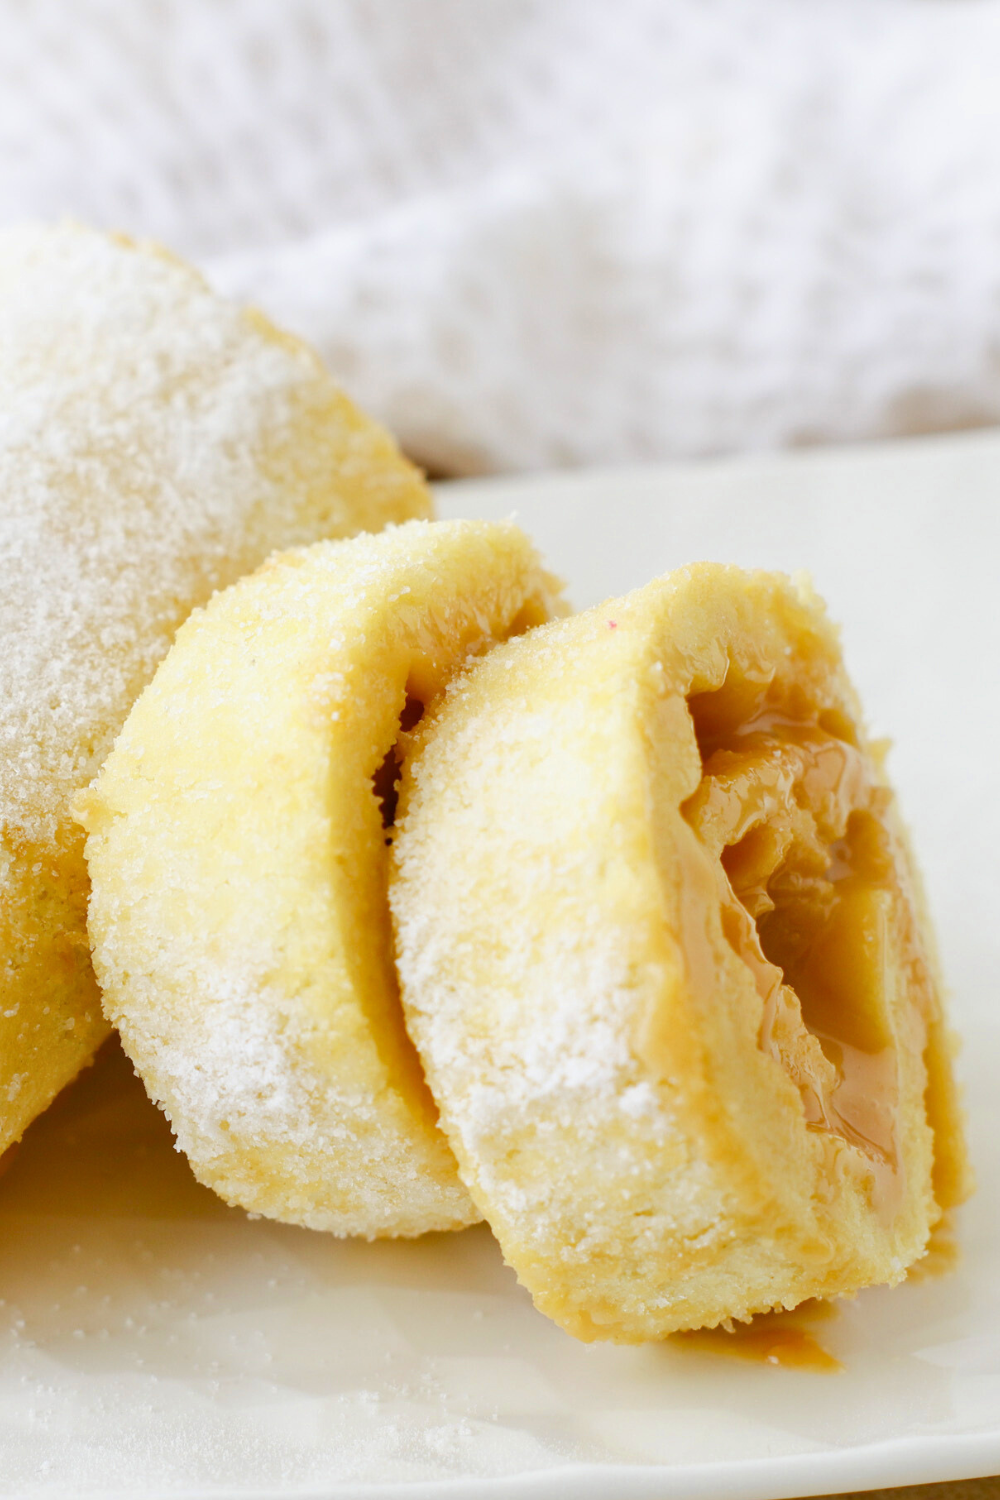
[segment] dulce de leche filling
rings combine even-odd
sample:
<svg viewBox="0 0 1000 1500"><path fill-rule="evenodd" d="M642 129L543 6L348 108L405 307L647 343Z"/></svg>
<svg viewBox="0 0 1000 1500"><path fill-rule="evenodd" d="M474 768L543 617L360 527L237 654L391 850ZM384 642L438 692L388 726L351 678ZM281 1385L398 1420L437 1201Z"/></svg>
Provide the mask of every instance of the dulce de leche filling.
<svg viewBox="0 0 1000 1500"><path fill-rule="evenodd" d="M688 699L703 763L703 780L682 811L707 851L719 861L722 928L728 942L750 970L763 1002L760 1047L780 1062L799 1089L808 1128L832 1134L860 1149L871 1163L876 1198L895 1197L901 1186L898 1135L898 1068L891 1013L891 934L901 898L890 837L883 817L893 794L877 780L870 757L858 748L852 723L838 711L819 711L801 699L776 700L768 685L730 679L721 690Z"/></svg>

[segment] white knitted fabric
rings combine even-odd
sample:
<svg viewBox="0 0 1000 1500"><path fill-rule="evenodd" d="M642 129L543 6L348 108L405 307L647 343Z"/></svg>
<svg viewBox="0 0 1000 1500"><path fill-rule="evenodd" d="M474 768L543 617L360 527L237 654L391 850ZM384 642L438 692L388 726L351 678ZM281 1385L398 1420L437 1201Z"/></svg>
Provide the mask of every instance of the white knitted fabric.
<svg viewBox="0 0 1000 1500"><path fill-rule="evenodd" d="M157 237L203 265L218 286L313 340L358 400L389 422L415 456L445 472L619 462L1000 421L1000 3L996 0L429 0L0 0L0 221L64 214Z"/></svg>

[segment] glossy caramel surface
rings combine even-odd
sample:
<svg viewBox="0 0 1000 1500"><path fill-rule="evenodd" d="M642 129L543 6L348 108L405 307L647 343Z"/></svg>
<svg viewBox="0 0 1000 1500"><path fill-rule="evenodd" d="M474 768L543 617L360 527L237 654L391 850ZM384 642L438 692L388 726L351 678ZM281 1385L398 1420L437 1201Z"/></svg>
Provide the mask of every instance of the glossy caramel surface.
<svg viewBox="0 0 1000 1500"><path fill-rule="evenodd" d="M735 1323L715 1328L692 1330L673 1335L671 1341L681 1348L764 1364L824 1373L843 1372L844 1365L825 1348L814 1331L815 1325L836 1316L836 1308L830 1302L809 1300L790 1312L779 1311L760 1314L747 1323Z"/></svg>
<svg viewBox="0 0 1000 1500"><path fill-rule="evenodd" d="M718 857L725 878L720 887L722 926L729 943L751 971L764 1007L759 1044L784 1065L800 1092L808 1125L857 1146L871 1161L878 1197L887 1203L899 1197L897 1058L890 1009L891 923L899 895L890 834L884 820L891 798L870 756L859 748L853 726L842 714L819 710L802 700L776 701L767 684L729 680L719 691L695 696L689 702L703 764L702 782L683 810L707 850Z"/></svg>

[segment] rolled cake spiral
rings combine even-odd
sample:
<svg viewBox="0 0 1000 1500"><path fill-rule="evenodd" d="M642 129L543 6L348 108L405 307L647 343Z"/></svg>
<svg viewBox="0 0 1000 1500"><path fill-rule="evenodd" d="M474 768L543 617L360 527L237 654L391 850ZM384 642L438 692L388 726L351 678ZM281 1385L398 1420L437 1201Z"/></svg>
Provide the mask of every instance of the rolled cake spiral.
<svg viewBox="0 0 1000 1500"><path fill-rule="evenodd" d="M404 1010L465 1182L537 1306L578 1337L635 1341L902 1278L943 1209L965 1195L967 1174L940 994L917 882L878 750L868 744L832 628L814 595L779 576L702 564L499 648L458 681L420 728L402 785L391 894Z"/></svg>
<svg viewBox="0 0 1000 1500"><path fill-rule="evenodd" d="M110 1028L101 1013L86 934L87 883L82 834L69 817L69 799L93 777L129 709L191 607L263 560L271 550L429 514L428 490L385 433L354 410L307 348L214 296L198 275L162 252L70 225L0 233L0 839L0 1152L88 1061Z"/></svg>
<svg viewBox="0 0 1000 1500"><path fill-rule="evenodd" d="M397 775L410 727L468 657L550 616L555 588L523 534L511 524L414 522L381 534L280 555L194 613L134 709L93 788L79 799L92 884L90 932L107 1011L152 1096L162 1104L197 1176L228 1200L259 1213L343 1234L410 1235L472 1223L479 1217L461 1184L399 1011L385 886Z"/></svg>

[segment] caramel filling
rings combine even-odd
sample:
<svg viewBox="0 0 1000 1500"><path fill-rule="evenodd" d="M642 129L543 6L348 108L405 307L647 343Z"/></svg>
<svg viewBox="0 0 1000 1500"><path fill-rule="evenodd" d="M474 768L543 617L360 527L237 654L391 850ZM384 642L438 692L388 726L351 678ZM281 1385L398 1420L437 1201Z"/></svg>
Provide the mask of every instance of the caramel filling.
<svg viewBox="0 0 1000 1500"><path fill-rule="evenodd" d="M808 1128L837 1136L863 1151L871 1162L878 1190L898 1176L898 1075L891 1015L890 925L899 895L889 835L882 819L892 793L877 783L870 760L858 749L850 722L839 713L816 711L803 702L775 702L765 686L727 680L722 689L688 700L704 768L701 783L682 811L706 849L719 861L722 929L729 944L750 970L764 1005L759 1045L781 1063L800 1091Z"/></svg>
<svg viewBox="0 0 1000 1500"><path fill-rule="evenodd" d="M398 802L399 788L406 751L405 738L418 724L424 713L424 704L408 690L404 706L399 721L399 737L388 750L381 764L372 777L373 792L379 804L386 845L392 844L392 835Z"/></svg>

